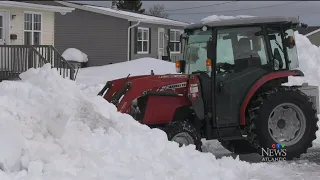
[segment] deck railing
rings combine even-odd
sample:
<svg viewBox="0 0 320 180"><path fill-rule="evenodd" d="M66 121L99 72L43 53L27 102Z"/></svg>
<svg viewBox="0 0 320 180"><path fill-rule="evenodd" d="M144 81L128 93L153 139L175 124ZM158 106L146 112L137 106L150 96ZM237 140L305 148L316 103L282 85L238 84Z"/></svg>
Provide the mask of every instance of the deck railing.
<svg viewBox="0 0 320 180"><path fill-rule="evenodd" d="M19 74L26 71L30 68L38 68L42 66L47 63L51 63L53 69L55 67L64 78L70 78L71 80L75 80L75 67L63 58L61 54L51 45L36 45L32 46L26 45L0 45L0 81L6 79L14 79L19 78Z"/></svg>

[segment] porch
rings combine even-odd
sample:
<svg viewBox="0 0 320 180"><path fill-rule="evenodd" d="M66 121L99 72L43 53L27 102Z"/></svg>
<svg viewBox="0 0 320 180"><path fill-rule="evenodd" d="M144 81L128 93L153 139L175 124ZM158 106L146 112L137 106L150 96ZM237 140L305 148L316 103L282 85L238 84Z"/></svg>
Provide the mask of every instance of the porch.
<svg viewBox="0 0 320 180"><path fill-rule="evenodd" d="M0 45L0 81L7 80L19 80L19 74L26 71L31 68L38 68L42 66L47 63L50 63L52 66L52 68L55 68L63 78L68 78L74 81L75 77L75 71L76 67L71 63L65 60L59 52L51 45Z"/></svg>

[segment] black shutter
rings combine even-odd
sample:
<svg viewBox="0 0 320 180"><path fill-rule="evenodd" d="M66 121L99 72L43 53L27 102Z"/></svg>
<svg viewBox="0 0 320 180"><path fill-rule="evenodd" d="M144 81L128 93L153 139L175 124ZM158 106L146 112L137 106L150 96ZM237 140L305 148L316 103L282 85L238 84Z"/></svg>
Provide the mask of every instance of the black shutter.
<svg viewBox="0 0 320 180"><path fill-rule="evenodd" d="M170 29L168 29L168 46L170 42ZM169 47L170 47L170 46L169 45Z"/></svg>
<svg viewBox="0 0 320 180"><path fill-rule="evenodd" d="M138 43L137 39L138 33L138 28L136 27L133 28L134 38L134 42L132 43L134 46L134 54L137 54L137 49Z"/></svg>
<svg viewBox="0 0 320 180"><path fill-rule="evenodd" d="M168 33L166 34L168 34L167 47L167 54L170 60L170 49L171 51L170 46L170 29L168 29Z"/></svg>
<svg viewBox="0 0 320 180"><path fill-rule="evenodd" d="M151 54L151 28L149 28L149 54Z"/></svg>

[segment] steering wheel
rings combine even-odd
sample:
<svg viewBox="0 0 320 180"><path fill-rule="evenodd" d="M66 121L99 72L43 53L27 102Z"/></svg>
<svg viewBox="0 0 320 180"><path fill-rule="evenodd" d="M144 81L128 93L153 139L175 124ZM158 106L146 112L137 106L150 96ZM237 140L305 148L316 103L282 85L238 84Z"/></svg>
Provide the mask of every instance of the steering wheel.
<svg viewBox="0 0 320 180"><path fill-rule="evenodd" d="M224 63L218 62L220 63L216 63L216 69L217 73L232 73L231 70L232 70L234 65L228 63ZM220 70L224 70L223 72Z"/></svg>

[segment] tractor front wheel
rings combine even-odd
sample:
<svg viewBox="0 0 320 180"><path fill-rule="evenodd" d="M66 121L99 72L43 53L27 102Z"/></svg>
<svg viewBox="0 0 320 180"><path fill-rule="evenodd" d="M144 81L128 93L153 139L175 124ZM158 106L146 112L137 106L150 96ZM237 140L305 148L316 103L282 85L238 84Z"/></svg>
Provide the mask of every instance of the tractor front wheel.
<svg viewBox="0 0 320 180"><path fill-rule="evenodd" d="M307 149L312 146L313 139L316 139L316 131L318 130L317 123L318 122L317 113L310 98L297 89L290 87L279 87L259 94L251 103L248 112L250 118L248 122L249 131L248 136L250 142L258 151L263 156L267 156L270 151L275 151L276 149L284 149L285 153L283 153L279 150L277 156L290 160L294 158L299 158L301 154L306 153Z"/></svg>
<svg viewBox="0 0 320 180"><path fill-rule="evenodd" d="M201 146L202 146L201 137L199 133L193 125L186 120L184 121L176 121L172 122L164 127L163 130L167 135L169 141L173 141L178 143L181 148L182 145L186 146L191 144L195 145L197 150L202 151Z"/></svg>

